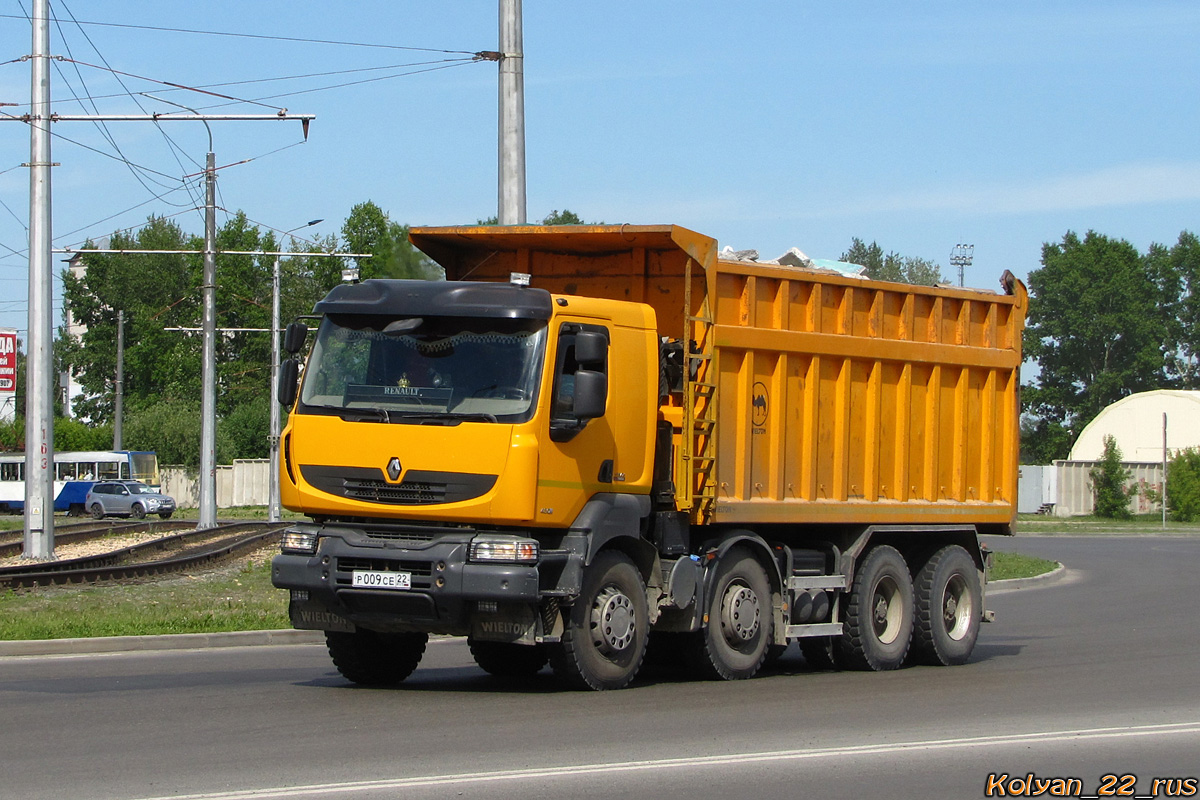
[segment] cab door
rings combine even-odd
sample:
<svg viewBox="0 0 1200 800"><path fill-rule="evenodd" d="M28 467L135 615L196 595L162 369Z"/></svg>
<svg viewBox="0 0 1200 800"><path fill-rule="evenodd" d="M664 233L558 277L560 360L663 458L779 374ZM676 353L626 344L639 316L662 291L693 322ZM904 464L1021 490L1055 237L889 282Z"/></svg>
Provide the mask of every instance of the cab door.
<svg viewBox="0 0 1200 800"><path fill-rule="evenodd" d="M616 446L614 432L606 412L609 401L609 346L612 331L608 324L568 320L561 323L556 333L548 426L539 435L546 441L539 463L536 519L539 524L569 525L579 514L587 500L596 493L612 491L613 473Z"/></svg>

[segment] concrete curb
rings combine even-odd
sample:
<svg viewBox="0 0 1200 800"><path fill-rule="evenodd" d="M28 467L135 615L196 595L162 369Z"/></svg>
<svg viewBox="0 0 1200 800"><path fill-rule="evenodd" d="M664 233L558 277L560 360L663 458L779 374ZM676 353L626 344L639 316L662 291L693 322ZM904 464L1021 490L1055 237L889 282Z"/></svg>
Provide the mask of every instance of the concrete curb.
<svg viewBox="0 0 1200 800"><path fill-rule="evenodd" d="M987 586L987 593L990 594L1051 585L1067 577L1069 571L1061 562L1057 562L1056 568L1047 573L1027 578L1020 578L994 581L990 581Z"/></svg>
<svg viewBox="0 0 1200 800"><path fill-rule="evenodd" d="M275 630L190 634L103 637L63 639L0 641L0 657L111 653L124 652L203 649L207 648L324 643L323 631Z"/></svg>

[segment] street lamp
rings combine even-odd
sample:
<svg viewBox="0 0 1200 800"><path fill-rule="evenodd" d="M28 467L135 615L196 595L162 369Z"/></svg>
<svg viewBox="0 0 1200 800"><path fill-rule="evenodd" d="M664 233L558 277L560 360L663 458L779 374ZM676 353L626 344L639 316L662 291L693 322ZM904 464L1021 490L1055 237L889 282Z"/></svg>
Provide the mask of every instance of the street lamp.
<svg viewBox="0 0 1200 800"><path fill-rule="evenodd" d="M281 256L277 254L274 259L272 282L272 317L270 423L270 433L269 437L270 451L269 505L268 512L270 522L280 522L281 516L279 446L280 442L281 422L280 406L278 398L280 359L280 268ZM283 233L281 239L297 231L320 223L324 219L315 219Z"/></svg>

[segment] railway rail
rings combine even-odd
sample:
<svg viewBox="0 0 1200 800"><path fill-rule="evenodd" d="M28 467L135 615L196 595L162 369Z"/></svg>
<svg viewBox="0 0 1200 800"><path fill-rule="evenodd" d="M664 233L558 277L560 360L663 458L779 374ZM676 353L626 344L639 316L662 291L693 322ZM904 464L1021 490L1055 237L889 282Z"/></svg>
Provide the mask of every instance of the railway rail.
<svg viewBox="0 0 1200 800"><path fill-rule="evenodd" d="M54 540L56 545L63 545L84 542L110 535L148 531L175 531L195 528L195 522L187 520L131 522L116 520L91 522L69 525L56 525ZM23 532L18 530L0 534L0 559L20 554L23 549Z"/></svg>
<svg viewBox="0 0 1200 800"><path fill-rule="evenodd" d="M58 561L0 567L0 589L24 588L62 584L78 584L146 577L184 571L217 562L263 546L279 539L285 526L279 523L242 522L201 530L188 530L102 554ZM169 551L176 551L164 557L154 557Z"/></svg>

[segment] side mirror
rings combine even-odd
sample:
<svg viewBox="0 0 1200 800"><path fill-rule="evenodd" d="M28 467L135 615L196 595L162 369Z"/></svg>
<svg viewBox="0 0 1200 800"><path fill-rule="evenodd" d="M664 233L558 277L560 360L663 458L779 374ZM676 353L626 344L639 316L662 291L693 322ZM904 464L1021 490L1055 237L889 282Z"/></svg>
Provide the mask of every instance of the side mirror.
<svg viewBox="0 0 1200 800"><path fill-rule="evenodd" d="M607 375L602 372L591 370L581 369L575 372L574 416L582 422L604 416L606 408L608 385Z"/></svg>
<svg viewBox="0 0 1200 800"><path fill-rule="evenodd" d="M298 391L299 363L295 358L285 360L281 365L278 377L278 391L277 398L279 403L285 407L290 408L295 402Z"/></svg>
<svg viewBox="0 0 1200 800"><path fill-rule="evenodd" d="M293 322L287 326L284 332L284 338L283 345L286 352L293 355L297 354L303 349L306 339L308 331L307 324L300 322Z"/></svg>
<svg viewBox="0 0 1200 800"><path fill-rule="evenodd" d="M575 336L575 360L580 366L587 367L603 366L607 355L608 341L604 334L596 331L580 331Z"/></svg>

